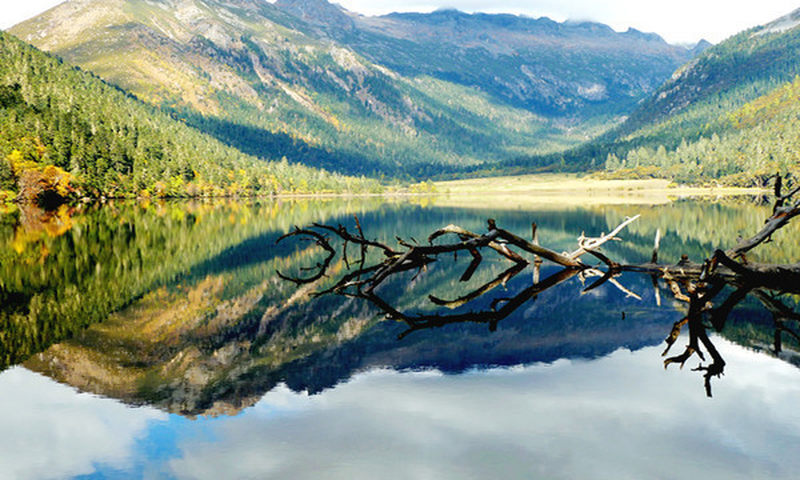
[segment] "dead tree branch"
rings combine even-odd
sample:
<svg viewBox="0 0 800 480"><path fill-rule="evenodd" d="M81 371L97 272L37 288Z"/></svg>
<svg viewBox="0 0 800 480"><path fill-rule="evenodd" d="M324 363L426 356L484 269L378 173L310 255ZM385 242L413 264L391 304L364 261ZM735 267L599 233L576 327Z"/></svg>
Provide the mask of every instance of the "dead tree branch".
<svg viewBox="0 0 800 480"><path fill-rule="evenodd" d="M800 292L800 264L760 264L746 262L745 254L766 241L800 212L800 201L792 203L792 197L800 191L800 185L782 195L782 177L775 177L775 202L772 214L758 232L727 250L717 249L711 257L699 263L691 262L685 255L675 264L659 264L659 251L663 232L656 230L652 254L644 264L623 264L616 262L600 249L611 241L618 241L620 232L640 216L627 217L607 234L602 233L597 237L587 237L583 232L577 239L577 248L568 254L540 245L537 224L532 222L530 241L497 226L494 219L487 220L487 232L480 234L452 224L430 233L427 246L395 237L400 246L391 246L378 240L367 239L357 216L355 220L356 231L352 232L345 227L316 224L304 229L297 228L278 239L278 243L290 237L307 237L326 252L325 258L309 270L318 270L310 277L293 277L279 273L280 277L300 285L322 280L337 252L329 241L334 237L343 242L342 253L348 272L318 295L333 293L362 298L374 304L390 318L406 323L409 327L399 338L419 330L462 322L487 323L490 331L515 310L541 293L580 273L582 281L591 277L601 277L583 290L587 292L609 282L629 297L642 298L615 279L623 272L637 272L649 275L652 280L657 304L661 304L659 281L664 282L677 300L688 303L688 312L684 318L674 323L666 341L665 356L679 337L683 326L688 326L689 342L682 354L664 359L664 367L676 363L682 366L695 354L704 363L708 353L711 363L692 369L703 372L706 391L711 396L711 379L723 374L725 363L706 332L706 318L715 329L722 329L730 312L752 293L774 314L776 331L775 351L781 351L780 335L784 332L800 341L800 335L787 326L787 322L800 320L800 316L774 298L769 292ZM489 311L441 314L405 314L378 295L378 288L401 273L417 270L415 278L443 255L467 252L472 259L458 281L468 282L483 264L488 249L513 264L491 280L450 301L430 294L427 298L433 306L457 309L485 296L500 285L504 286L530 264L534 263L533 284L514 296L492 299ZM545 260L564 268L539 283L539 266ZM359 245L360 258L356 266L347 257L349 244ZM603 271L579 260L586 253L602 261ZM715 307L719 295L728 286L734 290ZM447 236L454 236L453 242L444 241ZM524 254L533 255L532 262Z"/></svg>

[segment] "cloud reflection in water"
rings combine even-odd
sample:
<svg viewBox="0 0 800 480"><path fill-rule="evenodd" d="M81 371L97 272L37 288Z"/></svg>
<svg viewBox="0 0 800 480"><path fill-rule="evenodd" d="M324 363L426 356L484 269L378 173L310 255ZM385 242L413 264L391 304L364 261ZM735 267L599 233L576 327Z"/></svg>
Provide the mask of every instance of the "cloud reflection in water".
<svg viewBox="0 0 800 480"><path fill-rule="evenodd" d="M150 408L132 408L115 401L77 392L73 389L20 367L14 367L0 374L0 437L2 441L0 448L0 478L20 480L29 479L58 479L90 474L95 471L95 464L102 463L114 469L123 470L130 468L136 460L134 451L137 440L148 435L148 429L154 421L166 421L169 415Z"/></svg>
<svg viewBox="0 0 800 480"><path fill-rule="evenodd" d="M447 375L434 371L421 372L369 371L318 395L293 392L283 385L267 393L257 405L234 417L202 418L193 421L147 408L129 408L109 399L83 394L19 367L0 374L0 433L5 441L0 451L0 472L13 478L65 478L81 475L116 478L131 474L142 477L190 479L247 478L458 478L712 478L794 478L800 464L796 451L800 441L800 371L784 362L744 349L716 336L715 342L729 363L728 375L715 382L715 398L705 398L701 376L689 370L661 369L660 345L633 352L623 349L598 360L561 360L554 363Z"/></svg>
<svg viewBox="0 0 800 480"><path fill-rule="evenodd" d="M715 399L705 398L701 377L686 370L663 371L660 367L660 346L633 352L622 350L597 361L559 361L553 364L475 372L454 376L431 373L367 372L321 395L309 396L280 387L267 394L258 405L240 416L220 422L213 427L220 443L188 442L179 446L184 456L171 461L170 469L179 478L320 478L632 478L793 478L800 466L796 451L800 441L800 415L795 408L800 397L800 371L788 364L748 351L717 337L719 348L729 360L730 374L719 381Z"/></svg>

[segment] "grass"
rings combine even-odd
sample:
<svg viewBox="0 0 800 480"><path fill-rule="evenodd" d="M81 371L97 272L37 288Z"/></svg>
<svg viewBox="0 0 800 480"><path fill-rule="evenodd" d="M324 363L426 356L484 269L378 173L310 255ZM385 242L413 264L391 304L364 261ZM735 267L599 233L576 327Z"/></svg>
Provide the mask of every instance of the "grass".
<svg viewBox="0 0 800 480"><path fill-rule="evenodd" d="M537 174L529 175L483 178L436 182L435 189L442 195L435 203L442 206L451 204L461 206L495 208L499 205L521 208L526 208L539 205L559 205L574 206L626 204L665 204L681 197L752 195L763 193L758 189L723 187L689 187L677 185L665 179L629 180L605 180L574 174Z"/></svg>

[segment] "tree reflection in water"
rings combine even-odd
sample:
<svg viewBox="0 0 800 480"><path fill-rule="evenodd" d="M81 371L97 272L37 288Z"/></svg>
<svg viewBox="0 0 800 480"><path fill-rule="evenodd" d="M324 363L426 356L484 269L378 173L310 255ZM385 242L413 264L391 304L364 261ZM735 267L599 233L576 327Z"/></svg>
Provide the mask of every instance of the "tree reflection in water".
<svg viewBox="0 0 800 480"><path fill-rule="evenodd" d="M475 212L448 208L386 208L378 204L333 205L308 209L305 204L219 205L108 206L74 218L72 229L57 238L39 235L40 243L29 242L24 257L10 248L18 230L6 223L0 231L8 247L0 251L3 287L15 305L44 305L48 308L11 309L5 300L1 315L37 329L5 329L2 353L14 356L6 364L27 360L25 366L82 390L191 416L237 413L283 382L295 391L318 393L369 369L436 369L449 374L483 367L522 365L566 359L597 359L621 348L633 350L657 344L681 312L651 307L650 299L674 295L683 311L698 287L704 263L659 264L650 240L657 227L666 232L663 258L678 258L683 252L698 257L715 250L703 223L715 221L726 228L729 236L771 214L758 206L732 209L708 202L687 201L666 207L642 208L642 219L626 226L625 243L603 234L593 240L582 236L578 247L569 248L575 233L609 231L631 213L631 206L590 211L541 210L534 217L542 224L524 240L497 225L519 232L529 230L530 213L501 211L493 228L485 235L448 225L432 242L416 241L450 221L480 232ZM757 299L751 294L735 308L722 335L754 349L773 342L772 320L752 311ZM313 222L345 222L357 213L367 231L388 244L368 240L358 224L349 223L351 241L338 236L339 227L308 227L319 235L291 234L276 248L273 243L292 225ZM758 250L791 258L800 255L785 239L795 225ZM705 280L736 278L736 273L721 263ZM784 360L797 348L795 337L782 332ZM722 305L738 284L729 283L714 300ZM536 240L540 231L558 250L546 249ZM300 282L302 289L277 277L276 269ZM613 260L630 262L646 257L649 263L625 266ZM743 312L755 313L746 326L739 320ZM293 242L304 238L313 242L298 249ZM42 259L39 244L47 246L51 253ZM795 325L789 316L781 324L790 330ZM606 237L605 251L596 251L597 243ZM401 229L406 239L388 241ZM709 321L709 311L701 311L701 324ZM648 298L640 303L624 297ZM650 294L651 275L657 287ZM380 322L385 315L398 321ZM37 293L29 301L22 293ZM590 293L579 298L580 287Z"/></svg>

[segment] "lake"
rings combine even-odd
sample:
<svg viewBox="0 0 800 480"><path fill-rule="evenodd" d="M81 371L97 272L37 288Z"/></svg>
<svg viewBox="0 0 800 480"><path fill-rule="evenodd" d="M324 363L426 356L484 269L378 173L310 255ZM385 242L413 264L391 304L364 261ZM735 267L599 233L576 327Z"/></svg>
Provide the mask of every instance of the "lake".
<svg viewBox="0 0 800 480"><path fill-rule="evenodd" d="M688 309L662 281L656 288L649 276L629 272L584 292L597 278L567 275L550 263L508 274L511 262L488 252L467 281L460 281L472 259L468 254L442 256L424 269L395 274L375 290L393 311L360 297L321 293L354 268L360 249L350 245L346 262L339 245L323 276L299 286L283 277L312 278L323 264L327 253L312 241L281 235L316 222L357 230L355 216L367 237L396 246L396 238L424 244L430 233L450 223L484 234L489 217L504 229L529 239L535 221L541 243L559 252L575 250L577 236L607 233L628 216L642 215L603 249L616 262L648 262L657 230L661 232L660 261L675 264L684 253L697 262L760 229L772 206L751 198L680 199L656 204L635 200L585 202L560 199L468 203L446 197L296 199L249 201L114 203L100 207L64 207L52 213L26 207L0 216L0 478L24 479L71 478L548 478L797 478L800 441L800 344L786 332L776 353L774 317L753 297L738 304L711 339L726 363L724 375L712 378L708 395L699 358L664 368L665 338ZM800 256L800 224L790 224L752 254L754 260L795 263ZM397 311L412 318L436 318L416 329L398 319ZM668 356L682 352L688 336L684 330ZM465 303L456 300L485 286L486 292ZM796 309L798 298L784 295L779 299Z"/></svg>

